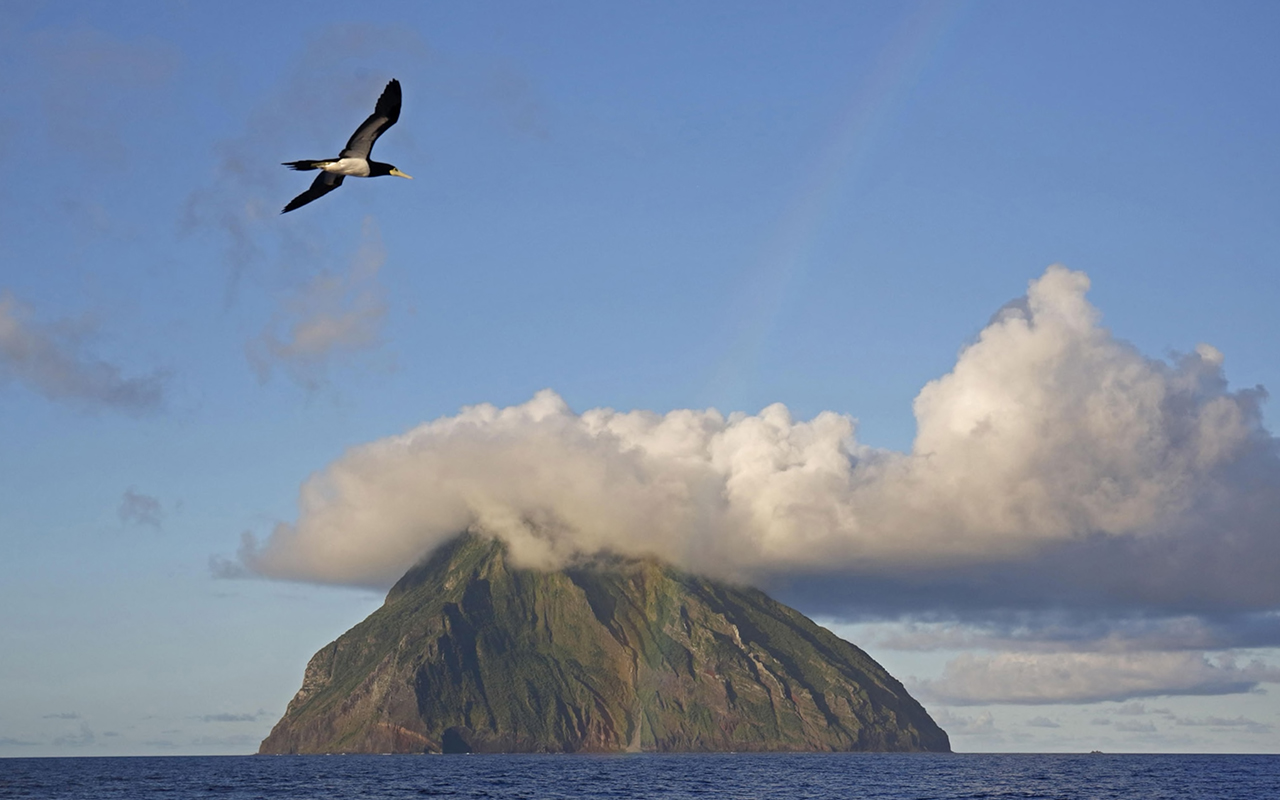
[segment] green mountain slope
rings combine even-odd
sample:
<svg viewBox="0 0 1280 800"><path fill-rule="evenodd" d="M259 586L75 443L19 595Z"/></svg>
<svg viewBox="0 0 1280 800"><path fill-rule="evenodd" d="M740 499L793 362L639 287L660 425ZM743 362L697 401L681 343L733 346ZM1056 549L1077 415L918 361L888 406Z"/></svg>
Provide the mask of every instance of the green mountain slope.
<svg viewBox="0 0 1280 800"><path fill-rule="evenodd" d="M736 751L785 750L888 751L949 751L948 737L900 684L864 652L756 590L736 588L690 575L652 560L603 560L553 573L511 568L501 543L467 533L406 574L389 593L383 607L311 658L301 689L260 749L261 753Z"/></svg>

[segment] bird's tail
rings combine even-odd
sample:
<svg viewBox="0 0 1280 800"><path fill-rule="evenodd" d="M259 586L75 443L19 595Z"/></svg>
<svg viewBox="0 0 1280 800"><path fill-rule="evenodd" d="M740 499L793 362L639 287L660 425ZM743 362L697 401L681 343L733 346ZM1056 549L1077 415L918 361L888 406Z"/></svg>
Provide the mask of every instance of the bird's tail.
<svg viewBox="0 0 1280 800"><path fill-rule="evenodd" d="M283 165L297 171L306 171L320 169L322 164L327 163L323 161L305 160L290 162L282 162Z"/></svg>

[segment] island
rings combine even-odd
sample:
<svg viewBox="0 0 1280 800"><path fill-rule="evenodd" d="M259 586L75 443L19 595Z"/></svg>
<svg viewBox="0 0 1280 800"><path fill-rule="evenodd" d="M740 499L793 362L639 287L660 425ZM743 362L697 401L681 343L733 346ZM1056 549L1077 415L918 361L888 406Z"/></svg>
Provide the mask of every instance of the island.
<svg viewBox="0 0 1280 800"><path fill-rule="evenodd" d="M377 611L314 655L306 669L302 686L260 748L260 753L561 753L779 751L950 751L948 736L901 684L862 650L762 592L693 575L653 559L595 557L552 572L511 565L506 546L498 539L467 532L439 549L399 579Z"/></svg>

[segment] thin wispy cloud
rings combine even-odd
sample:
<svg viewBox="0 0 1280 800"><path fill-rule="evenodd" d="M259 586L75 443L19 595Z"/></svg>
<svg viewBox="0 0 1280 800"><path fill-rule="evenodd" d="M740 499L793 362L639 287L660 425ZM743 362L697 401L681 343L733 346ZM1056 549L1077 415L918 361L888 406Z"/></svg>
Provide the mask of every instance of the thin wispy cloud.
<svg viewBox="0 0 1280 800"><path fill-rule="evenodd" d="M990 656L966 654L948 662L940 679L919 681L915 688L923 697L952 706L999 704L1073 704L1125 700L1136 697L1235 694L1254 690L1263 682L1280 682L1280 670L1256 660L1240 665L1227 655L1212 659L1202 654L1137 652L1124 654L1082 653L1001 653Z"/></svg>
<svg viewBox="0 0 1280 800"><path fill-rule="evenodd" d="M934 620L911 620L882 625L872 624L859 628L859 638L886 649L921 652L952 650L1022 650L1035 652L1080 651L1096 652L1167 651L1207 651L1235 647L1267 647L1280 645L1280 615L1269 611L1199 617L1187 614L1164 616L1137 616L1057 609L992 613L968 620L961 615L937 613Z"/></svg>
<svg viewBox="0 0 1280 800"><path fill-rule="evenodd" d="M87 723L81 722L78 732L65 734L55 737L52 742L54 746L61 747L78 748L87 747L95 743L96 737L94 733L89 727Z"/></svg>
<svg viewBox="0 0 1280 800"><path fill-rule="evenodd" d="M364 240L352 259L348 271L339 274L322 273L301 287L288 298L267 328L247 346L248 356L261 380L266 381L277 367L309 390L322 386L332 364L379 345L388 306L385 291L377 277L387 257L376 224L368 218L364 224Z"/></svg>
<svg viewBox="0 0 1280 800"><path fill-rule="evenodd" d="M29 747L40 746L42 742L26 739L22 739L14 737L0 737L0 746Z"/></svg>
<svg viewBox="0 0 1280 800"><path fill-rule="evenodd" d="M255 721L259 718L267 714L263 711L259 711L255 713L220 713L204 715L200 717L201 721L208 723L247 722Z"/></svg>
<svg viewBox="0 0 1280 800"><path fill-rule="evenodd" d="M431 60L431 52L416 32L355 23L329 27L309 41L286 78L265 90L239 133L218 143L212 156L216 166L211 182L192 191L183 207L182 228L189 234L212 232L222 241L229 273L224 302L229 305L236 299L243 276L261 271L295 272L300 269L314 270L317 259L324 266L324 253L336 246L335 237L325 228L296 218L282 225L279 210L300 188L279 163L298 156L297 152L323 147L312 155L320 157L342 142L368 113L379 90L392 75L379 73L371 78L368 64L377 62L381 71L389 58L420 69ZM395 135L406 136L402 125Z"/></svg>
<svg viewBox="0 0 1280 800"><path fill-rule="evenodd" d="M1221 730L1238 730L1251 734L1262 735L1271 734L1276 728L1275 724L1262 722L1241 716L1233 718L1227 718L1214 716L1196 717L1178 717L1174 719L1175 724L1181 726L1208 727Z"/></svg>
<svg viewBox="0 0 1280 800"><path fill-rule="evenodd" d="M1123 721L1115 723L1113 727L1114 731L1129 733L1153 733L1157 732L1157 727L1151 722Z"/></svg>
<svg viewBox="0 0 1280 800"><path fill-rule="evenodd" d="M1171 713L1168 709L1149 709L1144 703L1138 702L1134 702L1125 704L1115 709L1113 713L1120 716L1143 716L1148 714L1163 715L1167 715Z"/></svg>
<svg viewBox="0 0 1280 800"><path fill-rule="evenodd" d="M131 488L124 491L117 513L122 523L151 527L158 530L162 528L164 516L163 506L157 498L138 492Z"/></svg>
<svg viewBox="0 0 1280 800"><path fill-rule="evenodd" d="M93 357L88 346L94 326L84 321L38 322L30 309L22 304L10 292L0 292L0 383L6 379L18 382L51 400L94 410L103 409L138 414L156 411L162 406L168 375L160 370L145 376L126 376L118 365Z"/></svg>
<svg viewBox="0 0 1280 800"><path fill-rule="evenodd" d="M989 712L983 712L975 716L962 715L944 709L934 714L935 720L952 736L978 737L985 738L1003 738L1003 732L997 727L993 714Z"/></svg>
<svg viewBox="0 0 1280 800"><path fill-rule="evenodd" d="M219 748L232 747L251 752L260 744L260 737L255 734L235 734L223 736L200 736L192 737L189 743L192 747L203 748Z"/></svg>
<svg viewBox="0 0 1280 800"><path fill-rule="evenodd" d="M95 169L126 168L131 149L124 131L135 121L137 109L145 107L154 126L154 114L164 109L153 102L155 93L170 82L181 65L180 53L170 44L154 39L125 40L98 29L83 27L70 30L59 29L39 30L20 41L37 67L30 74L40 84L40 107L33 119L44 125L41 134L59 147L60 153L72 153L92 161Z"/></svg>

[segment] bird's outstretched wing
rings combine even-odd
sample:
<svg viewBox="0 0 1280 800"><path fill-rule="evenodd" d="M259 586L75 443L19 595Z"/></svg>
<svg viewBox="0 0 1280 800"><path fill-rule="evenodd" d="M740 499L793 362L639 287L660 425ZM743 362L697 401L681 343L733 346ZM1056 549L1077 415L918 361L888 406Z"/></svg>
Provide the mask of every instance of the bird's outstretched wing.
<svg viewBox="0 0 1280 800"><path fill-rule="evenodd" d="M374 112L356 129L339 158L355 157L368 159L373 146L380 135L397 122L400 115L402 98L400 83L394 78L387 85L376 104Z"/></svg>
<svg viewBox="0 0 1280 800"><path fill-rule="evenodd" d="M281 213L287 213L311 202L337 188L342 184L345 176L322 171L313 182L309 189L296 197L285 206Z"/></svg>

